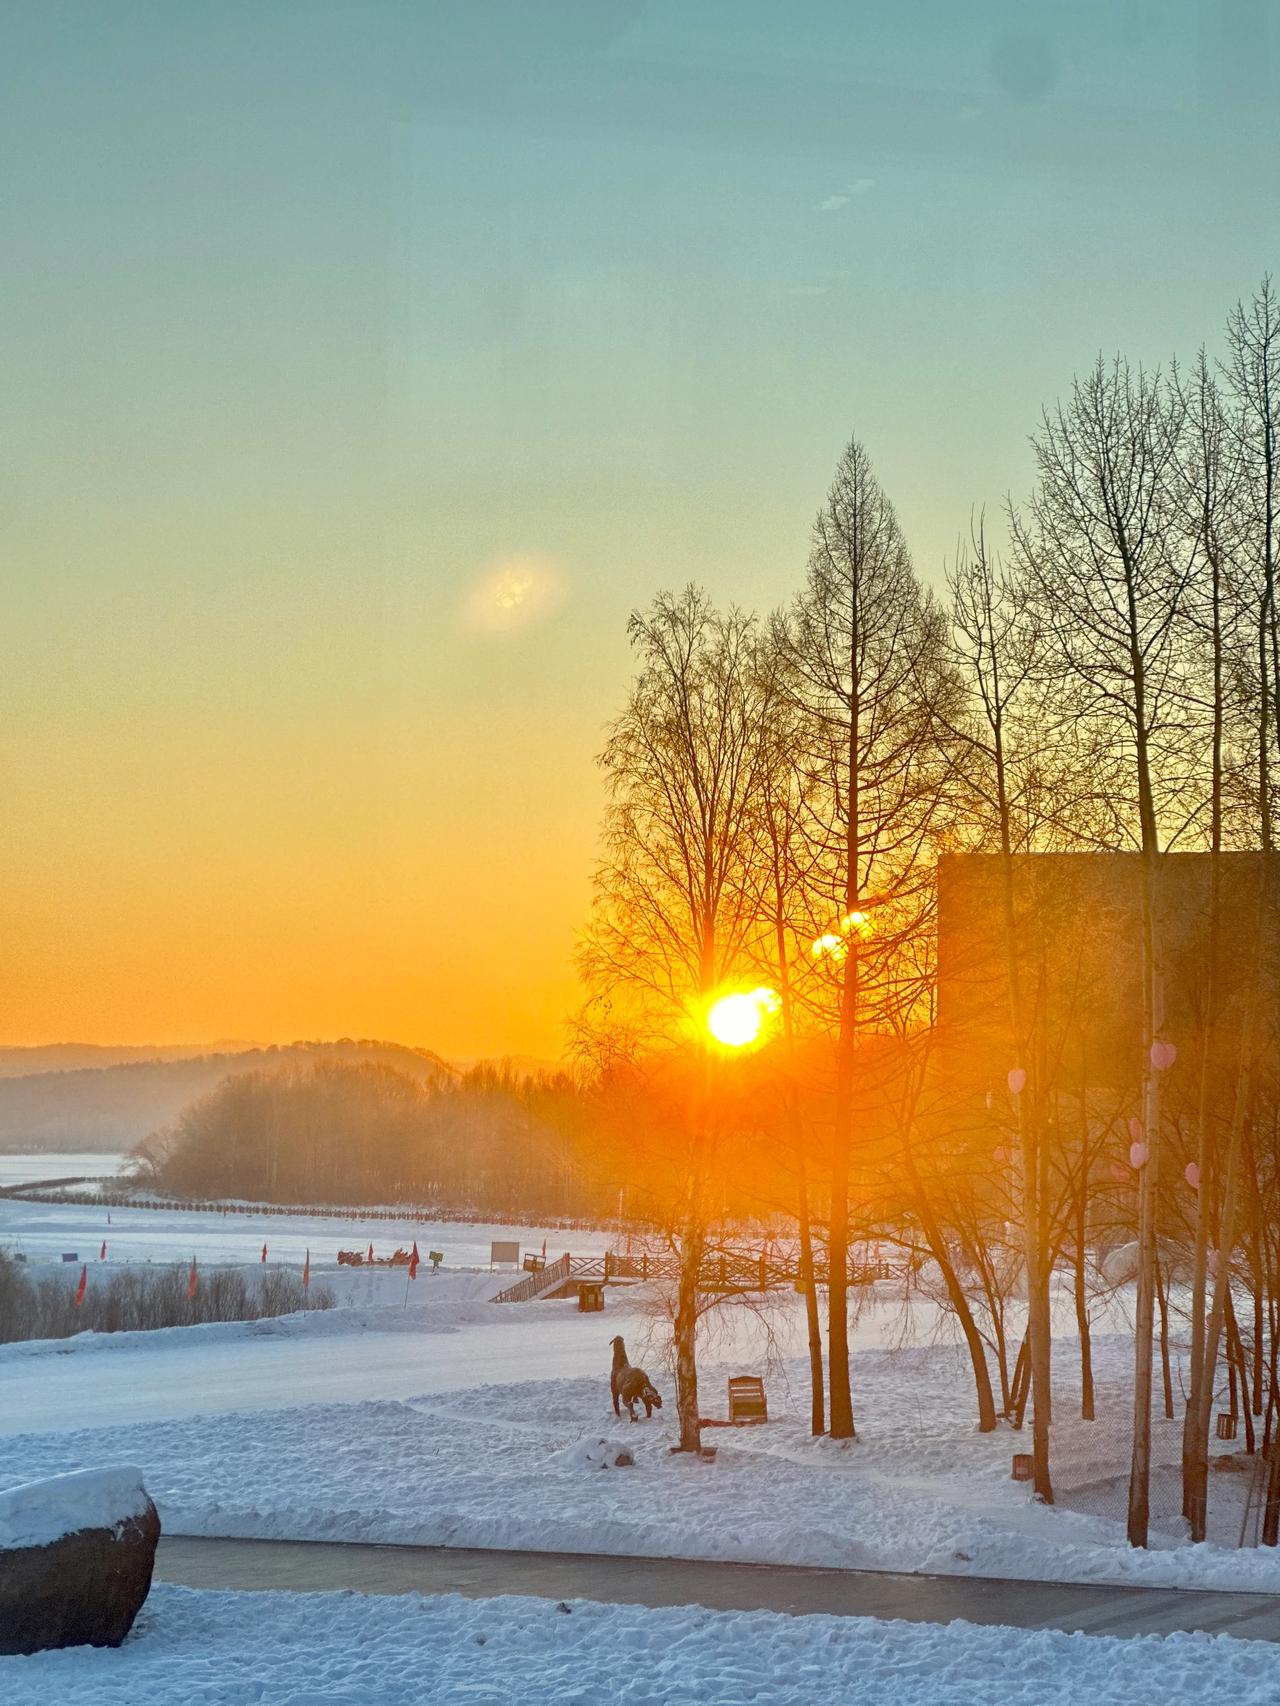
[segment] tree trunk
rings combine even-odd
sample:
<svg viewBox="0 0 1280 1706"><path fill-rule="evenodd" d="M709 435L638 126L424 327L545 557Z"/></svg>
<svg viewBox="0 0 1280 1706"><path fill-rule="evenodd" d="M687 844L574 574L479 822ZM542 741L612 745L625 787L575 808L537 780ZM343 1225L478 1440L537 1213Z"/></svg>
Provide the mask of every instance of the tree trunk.
<svg viewBox="0 0 1280 1706"><path fill-rule="evenodd" d="M828 1352L830 1419L830 1436L834 1439L856 1438L852 1405L848 1336L848 1196L857 991L856 948L851 945L844 968L831 1158L831 1195L828 1247Z"/></svg>
<svg viewBox="0 0 1280 1706"><path fill-rule="evenodd" d="M703 1233L691 1216L686 1225L681 1244L674 1329L679 1445L680 1451L697 1453L701 1446L696 1345L698 1278L703 1250Z"/></svg>
<svg viewBox="0 0 1280 1706"><path fill-rule="evenodd" d="M1026 1408L1030 1391L1030 1359L1028 1338L1024 1336L1017 1356L1011 1390L1012 1404L1012 1422L1014 1427L1019 1430L1023 1429Z"/></svg>
<svg viewBox="0 0 1280 1706"><path fill-rule="evenodd" d="M811 1434L816 1437L825 1433L825 1397L821 1331L813 1256L812 1234L805 1158L802 1146L798 1152L799 1180L799 1205L800 1275L804 1293L808 1340L811 1389Z"/></svg>
<svg viewBox="0 0 1280 1706"><path fill-rule="evenodd" d="M1174 1417L1174 1408L1169 1349L1168 1308L1168 1293L1158 1258L1155 1269L1155 1281L1159 1312L1159 1326L1163 1401L1165 1418L1171 1421Z"/></svg>
<svg viewBox="0 0 1280 1706"><path fill-rule="evenodd" d="M1254 1020L1259 970L1257 939L1264 925L1269 888L1268 866L1264 867L1259 879L1258 910L1254 933L1254 955L1246 977L1246 992L1241 1027L1234 1099L1227 1145L1218 1238L1218 1260L1210 1306L1205 1326L1201 1377L1196 1392L1193 1436L1190 1452L1184 1444L1184 1477L1190 1470L1189 1495L1183 1494L1192 1543L1203 1542L1206 1534L1209 1436L1217 1358L1223 1320L1230 1296L1231 1257L1237 1234L1239 1179L1244 1128L1250 1100Z"/></svg>
<svg viewBox="0 0 1280 1706"><path fill-rule="evenodd" d="M1143 1136L1148 1156L1139 1173L1138 1280L1135 1314L1135 1357L1134 1414L1127 1533L1131 1546L1146 1547L1149 1533L1149 1493L1155 1301L1156 1226L1160 1112L1160 1078L1151 1057L1152 1044L1159 1036L1163 1020L1163 1000L1157 957L1156 866L1159 855L1153 850L1144 851L1142 867L1143 1101Z"/></svg>
<svg viewBox="0 0 1280 1706"><path fill-rule="evenodd" d="M1204 1524L1207 1489L1207 1439L1200 1441L1198 1425L1201 1386L1206 1376L1205 1349L1205 1314L1207 1290L1207 1258L1216 1188L1215 1149L1210 1135L1209 1108L1217 1006L1219 945L1221 929L1220 860L1217 844L1218 830L1217 736L1215 731L1214 849L1211 853L1209 938L1206 972L1205 1020L1201 1054L1197 1120L1197 1164L1199 1181L1191 1284L1189 1386L1183 1424L1182 1465L1183 1516L1195 1531L1197 1502L1200 1525Z"/></svg>
<svg viewBox="0 0 1280 1706"><path fill-rule="evenodd" d="M970 1356L978 1410L978 1431L983 1432L995 1431L998 1421L985 1347L968 1300L947 1250L940 1226L927 1205L918 1177L916 1181L919 1196L921 1225L933 1256L942 1274L950 1302L960 1324Z"/></svg>
<svg viewBox="0 0 1280 1706"><path fill-rule="evenodd" d="M1256 1446L1247 1361L1231 1296L1228 1292L1225 1308L1225 1327L1227 1356L1236 1372L1232 1387L1232 1412L1243 1418L1245 1432L1245 1450L1247 1455L1254 1455ZM1238 1406L1235 1396L1237 1389L1239 1394Z"/></svg>
<svg viewBox="0 0 1280 1706"><path fill-rule="evenodd" d="M1280 1442L1272 1432L1266 1494L1261 1537L1262 1544L1275 1547L1280 1539ZM1273 1382L1271 1401L1269 1405L1268 1424L1272 1423L1274 1411L1275 1387Z"/></svg>
<svg viewBox="0 0 1280 1706"><path fill-rule="evenodd" d="M1041 1183L1043 1153L1043 1089L1038 1072L1034 1084L1026 1084L1032 1064L1022 1005L1013 869L1007 808L1002 810L1002 857L1005 942L1012 1064L1024 1074L1023 1086L1011 1094L1020 1142L1023 1200L1023 1250L1028 1301L1027 1344L1032 1412L1033 1490L1043 1503L1054 1503L1050 1469L1051 1384L1051 1320L1049 1306L1049 1280L1044 1243L1044 1204Z"/></svg>
<svg viewBox="0 0 1280 1706"><path fill-rule="evenodd" d="M1095 1421L1095 1396L1092 1364L1091 1335L1086 1282L1086 1255L1089 1160L1087 1115L1082 1091L1082 1130L1080 1174L1075 1204L1074 1304L1080 1348L1081 1394L1081 1419L1090 1422Z"/></svg>
<svg viewBox="0 0 1280 1706"><path fill-rule="evenodd" d="M700 1051L697 1088L693 1103L684 1219L681 1232L677 1285L677 1301L673 1327L680 1451L696 1453L701 1450L696 1338L698 1315L698 1288L706 1241L704 1198L709 1136L711 1060L705 1044Z"/></svg>

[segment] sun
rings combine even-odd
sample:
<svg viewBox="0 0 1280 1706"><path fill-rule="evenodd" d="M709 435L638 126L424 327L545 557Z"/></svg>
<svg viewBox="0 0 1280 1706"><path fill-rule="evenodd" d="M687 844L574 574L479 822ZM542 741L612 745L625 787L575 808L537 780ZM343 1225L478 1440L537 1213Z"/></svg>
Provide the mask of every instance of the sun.
<svg viewBox="0 0 1280 1706"><path fill-rule="evenodd" d="M734 1049L746 1047L759 1041L767 1019L778 1007L778 996L768 988L759 988L750 992L733 993L720 997L708 1010L706 1022L709 1033L721 1046Z"/></svg>

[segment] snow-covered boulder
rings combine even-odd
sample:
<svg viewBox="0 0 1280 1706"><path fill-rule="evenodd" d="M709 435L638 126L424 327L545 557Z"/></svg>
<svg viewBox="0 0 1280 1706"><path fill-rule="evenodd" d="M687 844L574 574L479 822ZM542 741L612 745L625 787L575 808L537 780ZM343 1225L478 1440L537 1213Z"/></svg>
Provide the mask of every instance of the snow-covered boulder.
<svg viewBox="0 0 1280 1706"><path fill-rule="evenodd" d="M584 1436L573 1444L554 1454L553 1461L569 1468L592 1469L627 1467L634 1466L634 1456L627 1446L603 1437L595 1438Z"/></svg>
<svg viewBox="0 0 1280 1706"><path fill-rule="evenodd" d="M127 1635L149 1591L160 1526L158 1514L135 1467L77 1472L0 1491L0 1654L25 1654L48 1648L82 1645L118 1646Z"/></svg>

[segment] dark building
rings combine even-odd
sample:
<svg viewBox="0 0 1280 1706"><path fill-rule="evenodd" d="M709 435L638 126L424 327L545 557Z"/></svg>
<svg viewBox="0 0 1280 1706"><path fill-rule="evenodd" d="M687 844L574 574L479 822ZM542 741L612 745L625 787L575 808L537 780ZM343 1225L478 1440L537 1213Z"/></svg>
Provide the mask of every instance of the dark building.
<svg viewBox="0 0 1280 1706"><path fill-rule="evenodd" d="M1135 1088L1141 1073L1142 1005L1142 859L1138 853L1053 853L1016 856L1013 861L1016 955L1024 1007L1044 1080L1064 1091ZM1001 857L997 855L953 854L941 857L938 870L938 1040L952 1085L964 1093L1004 1087L1009 1069L1036 1063L1012 1059ZM1254 1036L1260 1046L1275 1030L1277 949L1275 896L1280 896L1280 856L1229 852L1219 856L1219 939L1214 1056L1218 1071L1234 1074L1242 1020L1255 985ZM1184 1053L1182 1081L1193 1053L1198 1064L1208 1007L1213 859L1205 853L1172 853L1158 860L1156 917L1166 1016L1161 1033Z"/></svg>

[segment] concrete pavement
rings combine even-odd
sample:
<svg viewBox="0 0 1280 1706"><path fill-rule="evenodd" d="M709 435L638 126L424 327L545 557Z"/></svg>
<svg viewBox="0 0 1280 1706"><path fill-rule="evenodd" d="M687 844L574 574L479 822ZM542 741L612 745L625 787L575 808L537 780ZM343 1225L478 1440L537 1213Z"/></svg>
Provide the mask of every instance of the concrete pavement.
<svg viewBox="0 0 1280 1706"><path fill-rule="evenodd" d="M348 1590L387 1594L456 1592L476 1598L515 1594L651 1606L698 1605L717 1610L766 1610L795 1614L820 1613L939 1623L962 1619L973 1623L1127 1636L1193 1630L1280 1642L1280 1598L1274 1595L1005 1580L964 1576L932 1576L624 1556L163 1536L156 1559L157 1580L197 1588L315 1592Z"/></svg>

